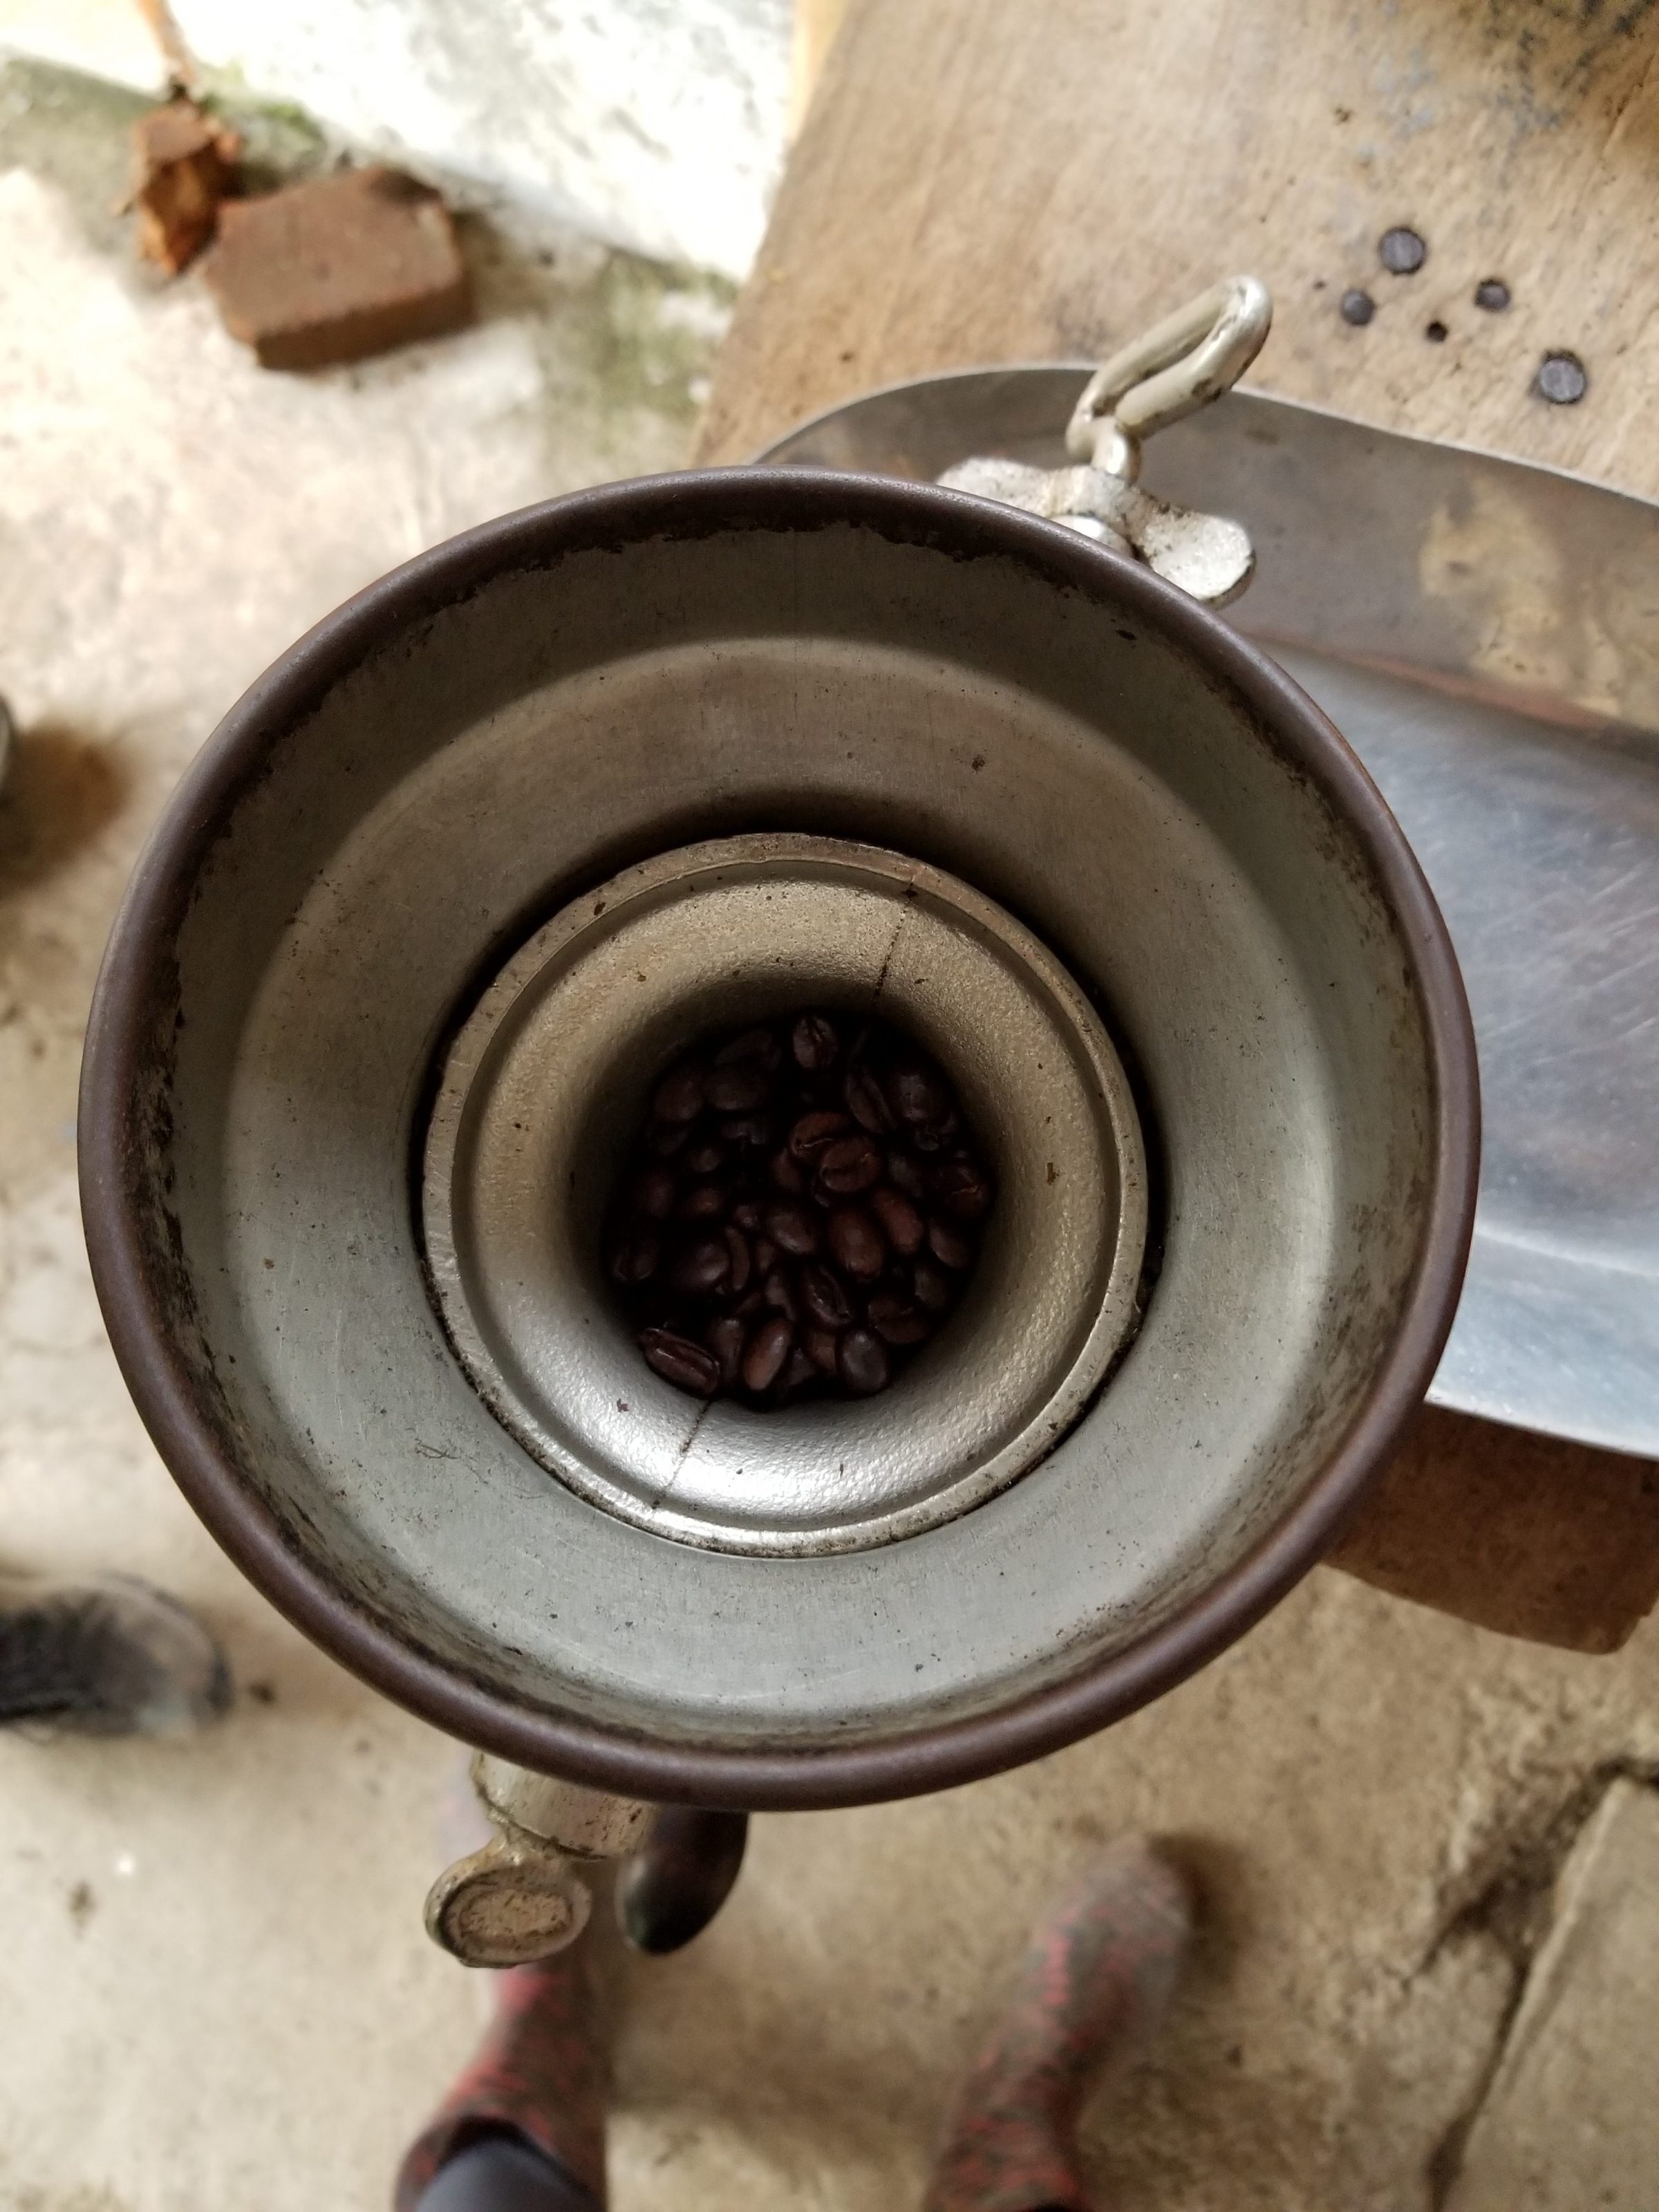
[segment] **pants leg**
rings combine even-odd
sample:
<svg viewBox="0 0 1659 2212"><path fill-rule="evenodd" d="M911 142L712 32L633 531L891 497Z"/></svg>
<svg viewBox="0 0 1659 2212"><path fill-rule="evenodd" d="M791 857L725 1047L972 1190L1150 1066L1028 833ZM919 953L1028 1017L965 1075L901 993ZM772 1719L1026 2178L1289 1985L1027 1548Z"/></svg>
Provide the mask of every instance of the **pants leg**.
<svg viewBox="0 0 1659 2212"><path fill-rule="evenodd" d="M420 2198L416 2212L599 2212L593 2197L560 2166L516 2133L498 2132L475 2141L442 2166Z"/></svg>

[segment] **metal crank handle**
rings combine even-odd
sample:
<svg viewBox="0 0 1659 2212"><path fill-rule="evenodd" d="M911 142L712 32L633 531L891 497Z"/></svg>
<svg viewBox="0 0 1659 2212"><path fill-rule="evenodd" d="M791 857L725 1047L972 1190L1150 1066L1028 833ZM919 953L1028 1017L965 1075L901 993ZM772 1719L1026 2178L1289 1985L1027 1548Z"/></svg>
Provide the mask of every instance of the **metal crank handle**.
<svg viewBox="0 0 1659 2212"><path fill-rule="evenodd" d="M540 1775L480 1752L471 1767L474 1792L495 1832L483 1846L444 1870L428 1895L427 1930L440 1946L466 1964L490 1968L526 1963L551 1955L577 1940L589 1917L592 1898L584 1870L605 1860L619 1863L614 1897L622 1930L634 1948L653 1954L676 1950L702 1930L730 1894L743 1861L748 1822L742 1814L648 1805Z"/></svg>
<svg viewBox="0 0 1659 2212"><path fill-rule="evenodd" d="M941 476L940 484L1003 502L1065 524L1127 558L1138 560L1207 606L1224 606L1246 588L1255 567L1254 549L1243 526L1227 518L1184 508L1142 491L1138 485L1143 439L1216 398L1236 381L1258 353L1271 324L1272 297L1258 279L1240 276L1213 287L1111 356L1090 378L1066 425L1066 447L1075 465L1054 471L996 456L975 456Z"/></svg>
<svg viewBox="0 0 1659 2212"><path fill-rule="evenodd" d="M441 1947L471 1966L501 1967L544 1958L565 1948L580 1936L591 1911L591 1892L578 1869L585 1863L628 1857L643 1844L652 1819L652 1807L535 1773L479 1752L471 1765L473 1790L495 1832L483 1847L445 1869L428 1893L425 1916L428 1932Z"/></svg>
<svg viewBox="0 0 1659 2212"><path fill-rule="evenodd" d="M1258 355L1272 325L1272 298L1266 286L1254 276L1241 275L1216 284L1114 354L1094 372L1073 410L1065 439L1070 457L1133 482L1139 474L1140 441L1208 404L1233 386Z"/></svg>

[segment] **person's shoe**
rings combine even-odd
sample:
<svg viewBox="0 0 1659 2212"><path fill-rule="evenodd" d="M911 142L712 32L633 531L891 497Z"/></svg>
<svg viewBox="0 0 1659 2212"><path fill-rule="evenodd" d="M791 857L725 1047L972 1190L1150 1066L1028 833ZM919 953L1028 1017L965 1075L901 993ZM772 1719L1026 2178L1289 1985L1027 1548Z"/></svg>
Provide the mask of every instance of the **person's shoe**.
<svg viewBox="0 0 1659 2212"><path fill-rule="evenodd" d="M471 2063L404 2159L393 2191L395 2212L416 2212L441 2171L475 2147L493 2138L517 2138L597 2209L605 2206L605 2063L585 1942L580 1942L548 1960L498 1973L496 2016Z"/></svg>
<svg viewBox="0 0 1659 2212"><path fill-rule="evenodd" d="M176 1601L136 1578L111 1575L81 1583L55 1583L42 1578L0 1577L0 1726L22 1726L46 1732L105 1735L188 1734L224 1712L231 1699L231 1679L225 1656L210 1632Z"/></svg>
<svg viewBox="0 0 1659 2212"><path fill-rule="evenodd" d="M616 1916L623 1935L633 1948L649 1955L663 1955L681 1948L705 1929L729 1896L741 1869L747 1839L748 1816L738 1813L665 1806L656 1812L644 1848L618 1870L614 1893Z"/></svg>
<svg viewBox="0 0 1659 2212"><path fill-rule="evenodd" d="M1089 2212L1076 2158L1077 2121L1086 2096L1109 2063L1136 2053L1163 2019L1189 1946L1195 1904L1189 1881L1145 1838L1127 1838L1109 1848L1071 1892L1031 1945L1009 2005L958 2094L925 2199L925 2212Z"/></svg>

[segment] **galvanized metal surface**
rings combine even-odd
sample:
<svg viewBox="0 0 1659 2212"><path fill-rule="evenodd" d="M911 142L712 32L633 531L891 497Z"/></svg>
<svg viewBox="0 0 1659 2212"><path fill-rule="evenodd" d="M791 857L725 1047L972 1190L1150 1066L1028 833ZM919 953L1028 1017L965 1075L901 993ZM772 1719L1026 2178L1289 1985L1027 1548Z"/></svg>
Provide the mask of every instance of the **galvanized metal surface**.
<svg viewBox="0 0 1659 2212"><path fill-rule="evenodd" d="M562 1856L507 1831L445 1869L428 1892L424 1911L426 1929L435 1943L465 1965L483 1968L502 1968L550 1956L576 1940L591 1917L592 1896L586 1884Z"/></svg>
<svg viewBox="0 0 1659 2212"><path fill-rule="evenodd" d="M235 710L188 776L131 890L95 1001L86 1059L82 1160L89 1249L117 1353L167 1459L215 1532L273 1599L343 1660L448 1729L511 1759L642 1799L752 1806L847 1802L941 1786L1052 1747L1156 1695L1243 1630L1312 1562L1389 1455L1437 1359L1460 1279L1473 1198L1477 1115L1467 1012L1443 929L1413 860L1374 790L1301 693L1257 653L1158 579L1048 524L930 488L758 469L617 485L505 519L410 563L313 631ZM948 871L1019 918L1091 993L1126 1062L1154 1156L1153 1222L1162 1266L1142 1327L1110 1383L1042 1464L974 1510L905 1541L821 1558L764 1559L663 1542L555 1480L489 1410L445 1339L423 1272L414 1192L435 1066L506 956L580 891L676 845L764 830L868 842Z"/></svg>
<svg viewBox="0 0 1659 2212"><path fill-rule="evenodd" d="M488 1818L504 1832L550 1846L562 1854L576 1859L606 1860L625 1857L643 1844L653 1818L652 1806L520 1767L508 1761L478 1752L469 1765L472 1787Z"/></svg>
<svg viewBox="0 0 1659 2212"><path fill-rule="evenodd" d="M423 1226L428 1263L452 1339L478 1388L515 1437L580 1495L658 1534L724 1549L778 1556L848 1550L913 1535L982 1503L1048 1453L1093 1396L1134 1321L1148 1212L1145 1158L1128 1083L1098 1016L1054 957L1007 914L943 872L865 845L775 834L672 849L580 896L510 957L449 1049L425 1145ZM617 1306L600 1261L603 1218L652 1082L689 1038L813 1002L882 1014L919 1038L951 1072L998 1173L999 1204L965 1304L923 1358L878 1397L765 1411L690 1398L648 1370Z"/></svg>
<svg viewBox="0 0 1659 2212"><path fill-rule="evenodd" d="M1430 1395L1437 1404L1645 1455L1659 1453L1659 506L1553 471L1371 429L1305 406L1239 392L1158 437L1148 464L1157 489L1172 498L1223 507L1249 528L1260 562L1251 591L1228 620L1264 642L1329 713L1378 781L1424 865L1452 932L1474 1008L1481 1065L1486 1152L1474 1244L1457 1322ZM999 453L1045 471L1065 461L1064 430L1088 372L1082 365L1001 368L925 380L854 401L781 441L766 459L933 478L969 453Z"/></svg>
<svg viewBox="0 0 1659 2212"><path fill-rule="evenodd" d="M1062 523L1120 554L1140 559L1158 574L1208 608L1226 606L1246 589L1254 571L1255 556L1248 532L1235 520L1163 501L1114 473L1088 465L1048 470L1000 458L975 456L940 473L939 483Z"/></svg>

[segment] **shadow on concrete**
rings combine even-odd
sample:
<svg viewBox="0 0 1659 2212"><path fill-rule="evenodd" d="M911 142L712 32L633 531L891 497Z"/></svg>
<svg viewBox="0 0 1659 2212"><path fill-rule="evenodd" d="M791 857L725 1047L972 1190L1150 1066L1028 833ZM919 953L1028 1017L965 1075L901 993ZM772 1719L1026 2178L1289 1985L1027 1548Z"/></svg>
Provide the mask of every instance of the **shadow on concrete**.
<svg viewBox="0 0 1659 2212"><path fill-rule="evenodd" d="M111 745L62 723L48 720L16 734L9 772L0 794L0 904L16 892L44 883L95 838L124 805L131 785L128 772Z"/></svg>

